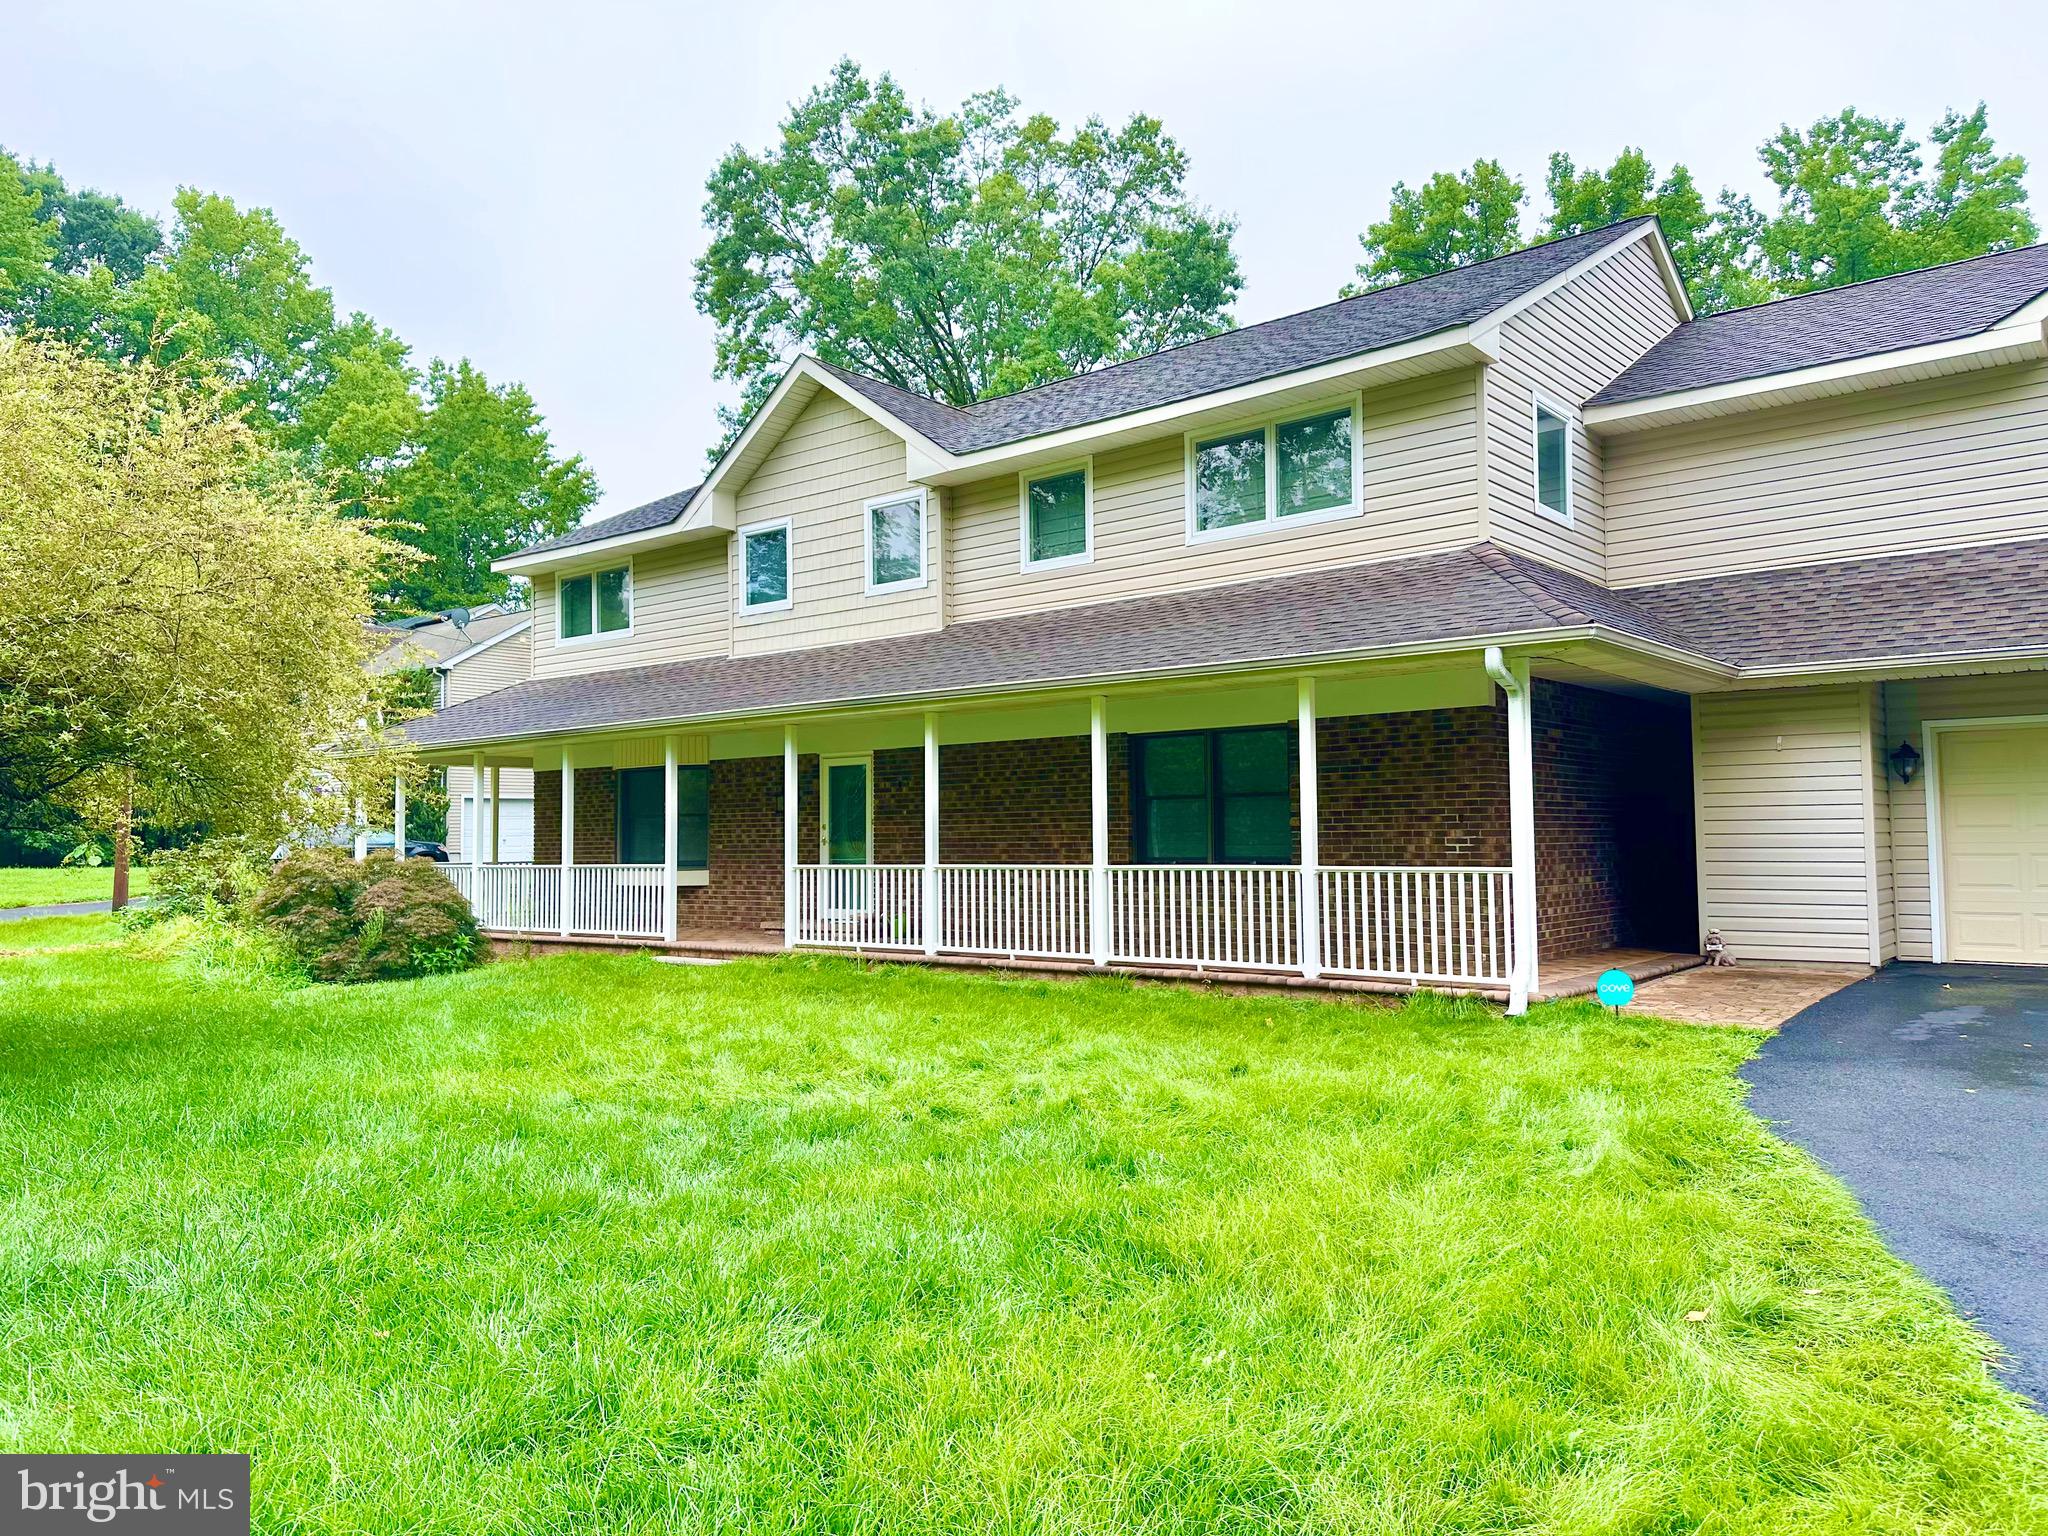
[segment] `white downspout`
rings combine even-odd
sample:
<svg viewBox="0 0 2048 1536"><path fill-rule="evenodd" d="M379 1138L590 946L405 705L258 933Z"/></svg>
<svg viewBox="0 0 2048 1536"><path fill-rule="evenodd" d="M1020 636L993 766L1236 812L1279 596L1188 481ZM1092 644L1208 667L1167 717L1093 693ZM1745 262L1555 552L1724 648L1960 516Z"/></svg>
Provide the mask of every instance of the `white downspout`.
<svg viewBox="0 0 2048 1536"><path fill-rule="evenodd" d="M1531 696L1527 658L1508 661L1498 647L1484 649L1484 671L1506 696L1510 806L1510 875L1511 961L1508 1015L1525 1015L1537 976L1537 904Z"/></svg>

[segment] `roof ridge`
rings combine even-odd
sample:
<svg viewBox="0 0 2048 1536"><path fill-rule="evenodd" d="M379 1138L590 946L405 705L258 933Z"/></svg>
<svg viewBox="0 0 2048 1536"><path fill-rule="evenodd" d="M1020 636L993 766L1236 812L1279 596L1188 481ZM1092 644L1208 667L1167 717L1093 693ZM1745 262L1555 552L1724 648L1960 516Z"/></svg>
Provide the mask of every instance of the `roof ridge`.
<svg viewBox="0 0 2048 1536"><path fill-rule="evenodd" d="M1752 304L1693 317L1686 325L1702 324L1718 319L1749 314L1775 307L1873 287L1884 283L1946 271L1980 262L1986 262L2036 252L2048 251L2048 241L2037 242L2000 251L1983 252L1972 256L1874 276L1847 283L1837 284L1779 296Z"/></svg>
<svg viewBox="0 0 2048 1536"><path fill-rule="evenodd" d="M956 407L926 396L917 396L968 416L984 405L991 405L1079 379L1097 379L1117 369L1214 341L1222 337L1240 335L1285 322L1448 278L1550 247L1655 221L1656 215L1644 214L1532 243L1482 260L1462 264L1304 308L1168 346L1083 373L1074 373L978 400L968 407Z"/></svg>

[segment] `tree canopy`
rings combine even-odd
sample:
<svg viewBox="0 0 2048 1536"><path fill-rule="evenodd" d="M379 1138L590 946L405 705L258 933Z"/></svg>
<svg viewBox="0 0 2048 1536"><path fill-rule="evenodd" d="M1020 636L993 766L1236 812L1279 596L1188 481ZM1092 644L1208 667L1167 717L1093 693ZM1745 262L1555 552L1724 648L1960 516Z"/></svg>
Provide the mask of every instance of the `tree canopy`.
<svg viewBox="0 0 2048 1536"><path fill-rule="evenodd" d="M313 282L309 258L268 209L242 208L226 197L189 188L177 192L170 229L106 193L72 189L50 166L24 165L0 150L0 331L57 337L111 360L148 363L189 380L217 380L267 445L288 454L351 515L377 520L426 557L378 595L386 608L468 606L506 597L507 581L478 556L572 528L597 498L596 480L580 457L557 454L533 398L520 384L494 385L467 360L416 366L407 343L363 313L339 314L331 291Z"/></svg>
<svg viewBox="0 0 2048 1536"><path fill-rule="evenodd" d="M1609 166L1580 169L1568 154L1551 155L1545 187L1550 209L1536 240L1552 239L1644 214L1656 214L1698 311L1705 313L2024 245L2039 237L2025 200L2025 158L1997 152L1982 103L1967 115L1951 111L1931 129L1932 164L1901 121L1885 121L1848 108L1801 131L1786 125L1758 150L1777 203L1768 211L1724 188L1711 209L1687 167L1675 164L1662 178L1641 148L1625 148ZM1387 215L1359 236L1365 254L1350 292L1413 279L1524 246L1519 221L1527 190L1495 161L1480 160L1467 172L1438 172L1418 191L1397 182Z"/></svg>
<svg viewBox="0 0 2048 1536"><path fill-rule="evenodd" d="M1000 90L976 95L948 114L913 105L887 73L874 80L843 59L826 82L790 110L775 146L760 153L735 145L710 175L704 212L713 239L695 267L695 302L717 325L716 373L741 387L742 406L724 415L733 432L795 354L804 351L958 406L1212 334L1230 325L1228 307L1242 286L1230 222L1199 207L1186 190L1188 159L1156 119L1137 115L1114 130L1093 117L1068 134L1046 115L1021 116L1018 102Z"/></svg>
<svg viewBox="0 0 2048 1536"><path fill-rule="evenodd" d="M139 811L160 824L201 821L270 836L315 786L353 775L388 784L389 759L370 735L381 685L364 672L372 592L410 555L366 521L340 516L314 480L246 421L225 381L196 382L149 360L119 366L58 341L0 336L0 591L0 795L11 801L55 800L100 810L132 788Z"/></svg>

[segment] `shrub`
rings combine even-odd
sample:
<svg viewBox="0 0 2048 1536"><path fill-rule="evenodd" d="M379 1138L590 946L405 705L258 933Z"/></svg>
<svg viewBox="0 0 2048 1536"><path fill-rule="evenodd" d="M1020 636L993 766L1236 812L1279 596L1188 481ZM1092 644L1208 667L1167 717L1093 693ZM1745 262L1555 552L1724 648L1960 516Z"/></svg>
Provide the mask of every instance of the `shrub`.
<svg viewBox="0 0 2048 1536"><path fill-rule="evenodd" d="M256 901L270 877L270 866L264 848L248 838L221 837L158 853L150 857L151 883L149 901L126 909L124 919L137 926L184 918L248 926L254 921Z"/></svg>
<svg viewBox="0 0 2048 1536"><path fill-rule="evenodd" d="M467 902L434 864L423 860L398 860L379 852L360 864L339 849L311 849L294 852L274 870L255 907L265 926L288 945L315 980L368 981L447 973L467 968L480 958L484 945Z"/></svg>

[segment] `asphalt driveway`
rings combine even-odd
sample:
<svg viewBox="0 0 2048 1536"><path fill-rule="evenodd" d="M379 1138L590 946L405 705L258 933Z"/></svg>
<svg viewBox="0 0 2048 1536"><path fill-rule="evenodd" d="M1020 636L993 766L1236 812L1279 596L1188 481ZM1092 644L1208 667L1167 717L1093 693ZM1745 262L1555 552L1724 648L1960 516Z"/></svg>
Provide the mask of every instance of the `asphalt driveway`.
<svg viewBox="0 0 2048 1536"><path fill-rule="evenodd" d="M1898 964L1815 1003L1791 1019L1744 1069L1753 1109L1848 1183L1895 1251L1945 1288L1962 1309L2013 1356L2002 1378L2048 1409L2048 973L1999 966Z"/></svg>

